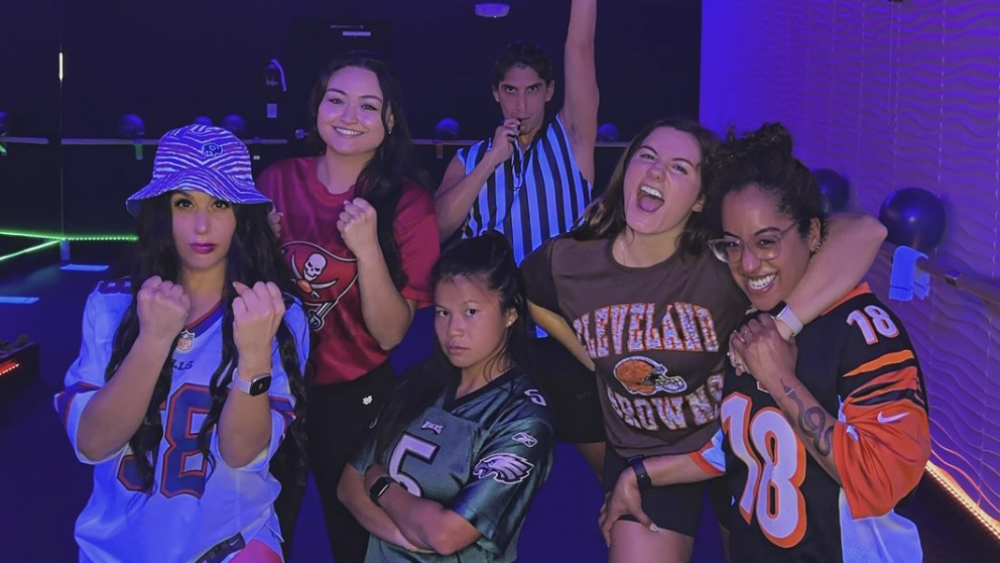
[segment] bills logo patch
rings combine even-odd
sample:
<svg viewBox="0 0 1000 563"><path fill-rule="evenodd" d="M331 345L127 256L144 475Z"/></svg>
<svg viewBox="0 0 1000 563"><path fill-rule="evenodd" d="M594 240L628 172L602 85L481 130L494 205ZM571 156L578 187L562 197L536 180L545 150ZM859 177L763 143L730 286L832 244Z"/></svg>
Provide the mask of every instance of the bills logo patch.
<svg viewBox="0 0 1000 563"><path fill-rule="evenodd" d="M477 463L473 472L478 479L483 479L492 475L495 481L508 485L519 483L529 476L534 466L524 458L513 454L505 453L499 453L488 456Z"/></svg>
<svg viewBox="0 0 1000 563"><path fill-rule="evenodd" d="M528 447L534 447L538 443L537 439L526 433L521 432L511 437L514 441L522 444Z"/></svg>

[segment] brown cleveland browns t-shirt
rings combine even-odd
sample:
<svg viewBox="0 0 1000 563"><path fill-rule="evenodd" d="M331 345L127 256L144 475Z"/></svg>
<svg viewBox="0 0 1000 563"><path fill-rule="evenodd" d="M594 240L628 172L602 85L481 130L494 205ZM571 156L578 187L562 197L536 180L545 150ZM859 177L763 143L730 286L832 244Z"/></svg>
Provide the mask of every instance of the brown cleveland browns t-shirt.
<svg viewBox="0 0 1000 563"><path fill-rule="evenodd" d="M749 304L724 265L707 251L697 256L679 252L664 262L645 268L632 268L617 264L612 255L612 240L578 241L568 237L551 239L525 259L522 266L531 302L562 316L576 333L596 365L598 384L608 441L621 456L687 453L700 449L716 431L729 334L737 328Z"/></svg>

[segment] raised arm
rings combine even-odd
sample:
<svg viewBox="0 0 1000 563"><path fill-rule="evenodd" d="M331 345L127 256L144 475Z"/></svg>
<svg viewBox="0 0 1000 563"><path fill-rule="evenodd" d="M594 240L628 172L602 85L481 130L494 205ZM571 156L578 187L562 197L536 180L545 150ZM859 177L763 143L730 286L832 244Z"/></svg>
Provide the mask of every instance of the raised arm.
<svg viewBox="0 0 1000 563"><path fill-rule="evenodd" d="M77 445L80 453L90 460L100 460L121 449L137 431L145 416L155 386L162 368L170 353L172 342L182 329L190 307L190 301L180 286L154 276L145 281L137 296L140 333L111 380L94 394L81 415L77 435Z"/></svg>
<svg viewBox="0 0 1000 563"><path fill-rule="evenodd" d="M284 317L285 309L281 292L273 282L257 282L252 288L236 281L234 285L239 296L233 302L233 337L238 353L238 365L233 377L238 378L247 386L258 376L272 374L273 367L272 351L277 331ZM238 468L247 466L263 451L268 450L272 439L271 409L268 392L253 396L237 389L235 380L234 387L228 395L219 420L219 450L225 462L232 467Z"/></svg>
<svg viewBox="0 0 1000 563"><path fill-rule="evenodd" d="M381 349L388 351L394 348L401 342L410 326L418 304L415 300L406 298L395 285L378 241L376 209L361 197L347 202L337 224L345 243L357 259L359 292L361 296L362 314L365 326L378 343ZM417 222L415 228L431 229L430 238L421 242L436 248L438 244L433 224L428 227L428 222ZM405 267L407 254L411 249L400 243L400 253ZM433 219L428 203L427 218Z"/></svg>
<svg viewBox="0 0 1000 563"><path fill-rule="evenodd" d="M514 153L511 139L516 137L518 124L517 119L509 119L497 127L489 149L470 173L466 174L465 164L458 154L453 158L447 169L440 185L434 196L438 226L441 240L447 239L463 224L484 185L497 168Z"/></svg>
<svg viewBox="0 0 1000 563"><path fill-rule="evenodd" d="M565 78L563 107L560 111L560 117L568 132L571 145L580 170L588 181L593 182L595 177L594 154L598 123L599 91L596 74L595 53L595 36L597 9L597 0L572 0L570 18L564 52Z"/></svg>

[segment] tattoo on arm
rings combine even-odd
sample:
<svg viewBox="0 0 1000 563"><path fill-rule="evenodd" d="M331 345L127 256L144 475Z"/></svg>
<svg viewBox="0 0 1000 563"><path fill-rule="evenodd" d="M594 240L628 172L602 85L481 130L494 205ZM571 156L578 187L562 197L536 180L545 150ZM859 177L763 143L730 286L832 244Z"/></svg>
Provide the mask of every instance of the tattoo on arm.
<svg viewBox="0 0 1000 563"><path fill-rule="evenodd" d="M817 406L805 409L802 401L793 388L788 386L782 381L782 388L786 395L795 402L798 410L797 422L804 435L810 439L815 450L824 457L830 455L832 448L832 438L834 425L827 422L829 415L821 406Z"/></svg>

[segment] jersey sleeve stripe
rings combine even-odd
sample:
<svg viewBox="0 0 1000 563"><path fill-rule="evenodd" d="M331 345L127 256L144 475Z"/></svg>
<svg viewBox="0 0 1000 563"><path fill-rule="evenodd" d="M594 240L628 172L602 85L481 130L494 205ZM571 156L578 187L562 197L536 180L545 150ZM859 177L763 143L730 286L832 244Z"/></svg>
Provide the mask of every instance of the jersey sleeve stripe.
<svg viewBox="0 0 1000 563"><path fill-rule="evenodd" d="M854 404L860 406L870 406L905 400L912 402L923 409L924 403L915 390L901 390L889 392L867 399L858 401L854 401Z"/></svg>
<svg viewBox="0 0 1000 563"><path fill-rule="evenodd" d="M821 315L825 315L831 312L843 304L861 295L871 293L870 287L868 283L864 282L848 293L846 294L839 300L825 311Z"/></svg>
<svg viewBox="0 0 1000 563"><path fill-rule="evenodd" d="M288 428L295 419L293 404L287 398L271 398L269 402L272 410L273 410L281 416L284 422L284 429L286 432Z"/></svg>
<svg viewBox="0 0 1000 563"><path fill-rule="evenodd" d="M919 385L918 373L915 367L910 366L883 376L849 396L846 402L859 406L868 406L882 404L894 401L907 400L922 408L926 408L926 403ZM883 378L891 380L883 382Z"/></svg>
<svg viewBox="0 0 1000 563"><path fill-rule="evenodd" d="M881 369L891 365L902 363L909 360L914 360L915 356L911 350L903 350L885 354L874 360L870 361L843 375L846 378Z"/></svg>
<svg viewBox="0 0 1000 563"><path fill-rule="evenodd" d="M713 439L704 445L699 451L689 454L690 457L701 470L708 474L714 476L721 476L725 474L725 457L721 445L721 439L722 433L718 432Z"/></svg>
<svg viewBox="0 0 1000 563"><path fill-rule="evenodd" d="M99 387L85 382L78 382L66 388L56 396L56 409L64 428L68 428L68 419L72 402L79 394L93 391L99 389Z"/></svg>

